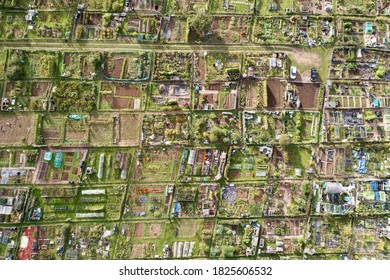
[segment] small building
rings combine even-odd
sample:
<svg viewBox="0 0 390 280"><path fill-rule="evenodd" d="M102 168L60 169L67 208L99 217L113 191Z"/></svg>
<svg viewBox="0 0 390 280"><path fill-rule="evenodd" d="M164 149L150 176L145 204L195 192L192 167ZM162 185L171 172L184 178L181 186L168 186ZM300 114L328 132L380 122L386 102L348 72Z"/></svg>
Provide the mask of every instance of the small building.
<svg viewBox="0 0 390 280"><path fill-rule="evenodd" d="M326 182L323 187L324 187L324 192L328 194L338 194L343 192L344 190L344 188L342 184L341 183L331 182Z"/></svg>
<svg viewBox="0 0 390 280"><path fill-rule="evenodd" d="M52 159L52 152L45 152L44 156L44 160L47 161L51 161Z"/></svg>
<svg viewBox="0 0 390 280"><path fill-rule="evenodd" d="M259 248L263 248L264 246L264 239L262 238L260 238Z"/></svg>
<svg viewBox="0 0 390 280"><path fill-rule="evenodd" d="M60 168L62 164L63 158L63 153L61 152L57 152L55 155L54 164L54 168Z"/></svg>
<svg viewBox="0 0 390 280"><path fill-rule="evenodd" d="M333 8L332 2L326 2L325 1L324 6L325 11L329 13L332 12Z"/></svg>
<svg viewBox="0 0 390 280"><path fill-rule="evenodd" d="M100 179L104 176L103 175L104 162L105 156L103 152L100 156L99 162L98 175L97 174L98 179Z"/></svg>
<svg viewBox="0 0 390 280"><path fill-rule="evenodd" d="M372 34L373 32L373 23L371 22L365 22L364 26L364 30L365 34Z"/></svg>
<svg viewBox="0 0 390 280"><path fill-rule="evenodd" d="M302 169L298 168L295 168L295 176L297 177L301 177L302 175Z"/></svg>
<svg viewBox="0 0 390 280"><path fill-rule="evenodd" d="M32 23L33 21L34 16L38 14L38 11L36 10L28 10L26 16L25 14L25 18L28 23Z"/></svg>
<svg viewBox="0 0 390 280"><path fill-rule="evenodd" d="M190 150L188 161L188 164L193 165L195 161L195 150Z"/></svg>

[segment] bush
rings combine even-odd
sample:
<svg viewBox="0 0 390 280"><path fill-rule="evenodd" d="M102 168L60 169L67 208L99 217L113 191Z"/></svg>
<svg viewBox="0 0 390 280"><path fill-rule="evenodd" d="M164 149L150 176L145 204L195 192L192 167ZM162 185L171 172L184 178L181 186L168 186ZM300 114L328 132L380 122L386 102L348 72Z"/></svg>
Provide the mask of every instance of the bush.
<svg viewBox="0 0 390 280"><path fill-rule="evenodd" d="M191 30L197 33L198 34L202 34L206 32L206 31L210 26L212 22L212 19L210 15L203 13L196 13L196 14L190 17L188 21L190 30Z"/></svg>
<svg viewBox="0 0 390 280"><path fill-rule="evenodd" d="M285 146L290 145L292 141L291 142L291 138L290 136L286 134L282 134L279 139L279 143L281 146Z"/></svg>
<svg viewBox="0 0 390 280"><path fill-rule="evenodd" d="M386 67L381 65L382 66L379 66L376 72L376 75L377 77L382 79L386 73Z"/></svg>
<svg viewBox="0 0 390 280"><path fill-rule="evenodd" d="M24 78L24 72L23 67L20 66L15 64L15 65L8 67L6 74L6 78L10 80L20 80Z"/></svg>
<svg viewBox="0 0 390 280"><path fill-rule="evenodd" d="M223 257L226 258L230 258L234 256L235 248L236 247L230 246L226 247L225 246L222 250Z"/></svg>

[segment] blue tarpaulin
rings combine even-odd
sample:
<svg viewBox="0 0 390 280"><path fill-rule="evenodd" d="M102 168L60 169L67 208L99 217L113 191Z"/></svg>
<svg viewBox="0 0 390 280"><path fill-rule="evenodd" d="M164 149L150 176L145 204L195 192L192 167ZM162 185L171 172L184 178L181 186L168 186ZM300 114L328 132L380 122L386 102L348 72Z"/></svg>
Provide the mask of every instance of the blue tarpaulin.
<svg viewBox="0 0 390 280"><path fill-rule="evenodd" d="M180 204L181 203L177 202L175 204L174 212L175 214L179 214L180 212Z"/></svg>
<svg viewBox="0 0 390 280"><path fill-rule="evenodd" d="M366 166L366 160L358 160L358 166L357 170L359 174L365 174L367 173Z"/></svg>
<svg viewBox="0 0 390 280"><path fill-rule="evenodd" d="M377 191L377 182L376 181L372 181L371 183L372 191Z"/></svg>
<svg viewBox="0 0 390 280"><path fill-rule="evenodd" d="M380 101L376 98L374 98L372 103L372 107L377 108L381 107Z"/></svg>

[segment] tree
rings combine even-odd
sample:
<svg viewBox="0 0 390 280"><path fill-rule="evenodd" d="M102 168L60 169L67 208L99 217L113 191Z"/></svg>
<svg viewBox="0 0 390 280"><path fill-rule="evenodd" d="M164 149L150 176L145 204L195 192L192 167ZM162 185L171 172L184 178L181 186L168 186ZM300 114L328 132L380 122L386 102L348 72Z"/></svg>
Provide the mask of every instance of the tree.
<svg viewBox="0 0 390 280"><path fill-rule="evenodd" d="M350 239L351 238L353 233L352 231L352 227L348 226L345 226L342 230L342 236L343 236L348 239Z"/></svg>
<svg viewBox="0 0 390 280"><path fill-rule="evenodd" d="M92 66L93 65L95 71L100 69L102 63L101 58L99 53L94 53L93 55L89 57L89 62Z"/></svg>
<svg viewBox="0 0 390 280"><path fill-rule="evenodd" d="M104 27L108 27L109 24L111 19L112 19L112 14L110 13L105 13L103 16L103 25Z"/></svg>
<svg viewBox="0 0 390 280"><path fill-rule="evenodd" d="M67 223L65 226L64 224L61 228L61 233L64 239L67 235L68 235L70 230L70 227Z"/></svg>
<svg viewBox="0 0 390 280"><path fill-rule="evenodd" d="M229 137L224 137L223 139L223 143L228 144L230 143L230 141Z"/></svg>
<svg viewBox="0 0 390 280"><path fill-rule="evenodd" d="M201 242L199 245L198 251L199 249L199 255L205 255L207 252L209 247L204 243Z"/></svg>
<svg viewBox="0 0 390 280"><path fill-rule="evenodd" d="M12 80L19 80L24 78L24 74L23 67L20 65L15 64L8 67L6 74L7 79Z"/></svg>
<svg viewBox="0 0 390 280"><path fill-rule="evenodd" d="M210 131L210 140L211 142L215 142L219 140L221 136L225 136L227 132L227 130L226 129L222 129L218 127L213 127Z"/></svg>
<svg viewBox="0 0 390 280"><path fill-rule="evenodd" d="M356 71L358 68L359 67L355 64L357 63L351 62L350 61L347 65L347 69L350 71Z"/></svg>
<svg viewBox="0 0 390 280"><path fill-rule="evenodd" d="M199 34L199 35L203 35L210 26L212 22L212 19L210 15L203 13L196 13L196 14L190 17L189 20L189 24L190 30L191 30Z"/></svg>
<svg viewBox="0 0 390 280"><path fill-rule="evenodd" d="M383 78L386 73L386 67L385 67L381 65L382 66L379 66L376 72L376 76L379 78Z"/></svg>

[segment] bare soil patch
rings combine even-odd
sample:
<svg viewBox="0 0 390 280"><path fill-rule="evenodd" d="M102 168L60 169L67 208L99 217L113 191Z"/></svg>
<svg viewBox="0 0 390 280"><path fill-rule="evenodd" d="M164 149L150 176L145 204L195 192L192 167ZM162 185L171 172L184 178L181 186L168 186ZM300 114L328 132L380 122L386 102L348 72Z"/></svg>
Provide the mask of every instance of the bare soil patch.
<svg viewBox="0 0 390 280"><path fill-rule="evenodd" d="M117 79L120 79L120 75L122 70L122 66L124 62L124 59L122 58L118 58L114 59L113 63L113 67L111 71L110 70L108 64L107 58L106 58L104 70L104 74L109 77Z"/></svg>
<svg viewBox="0 0 390 280"><path fill-rule="evenodd" d="M70 53L65 53L64 56L64 62L65 66L70 66Z"/></svg>
<svg viewBox="0 0 390 280"><path fill-rule="evenodd" d="M154 223L150 225L150 235L154 237L160 236L161 234L161 224L157 223Z"/></svg>
<svg viewBox="0 0 390 280"><path fill-rule="evenodd" d="M233 94L228 94L228 96L226 98L224 106L224 109L236 109L234 108L235 98Z"/></svg>
<svg viewBox="0 0 390 280"><path fill-rule="evenodd" d="M143 258L145 255L145 251L147 244L148 243L143 243L139 244L134 244L132 245L131 256L133 258Z"/></svg>
<svg viewBox="0 0 390 280"><path fill-rule="evenodd" d="M279 108L283 107L283 98L285 90L285 86L280 80L276 79L271 79L267 81L267 99L268 99L267 103L267 107L274 108Z"/></svg>
<svg viewBox="0 0 390 280"><path fill-rule="evenodd" d="M143 224L139 223L138 222L135 226L135 228L134 237L138 237L138 238L143 236Z"/></svg>
<svg viewBox="0 0 390 280"><path fill-rule="evenodd" d="M317 108L317 101L319 89L319 84L313 83L296 83L297 91L297 96L298 96L301 103L302 109L313 109Z"/></svg>
<svg viewBox="0 0 390 280"><path fill-rule="evenodd" d="M120 126L119 144L122 145L138 145L139 143L139 133L141 121L141 119L140 115L136 114L121 114L119 118L120 120L119 126Z"/></svg>
<svg viewBox="0 0 390 280"><path fill-rule="evenodd" d="M304 65L311 65L318 68L321 67L321 62L322 60L320 55L316 53L303 50L298 50L300 51L292 52L288 52L288 55L294 60L299 62L299 64Z"/></svg>
<svg viewBox="0 0 390 280"><path fill-rule="evenodd" d="M134 107L134 102L133 100L128 98L114 97L112 100L112 109L133 109Z"/></svg>
<svg viewBox="0 0 390 280"><path fill-rule="evenodd" d="M32 87L32 96L46 96L50 88L50 83L48 82L33 82Z"/></svg>
<svg viewBox="0 0 390 280"><path fill-rule="evenodd" d="M0 135L0 144L9 145L19 145L26 144L30 145L34 143L35 130L36 124L36 117L29 115L15 115L1 114Z"/></svg>
<svg viewBox="0 0 390 280"><path fill-rule="evenodd" d="M141 95L141 93L138 87L133 85L118 85L116 86L115 95L119 96L136 97L140 97Z"/></svg>

